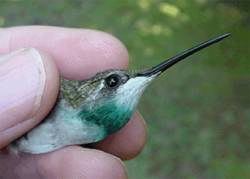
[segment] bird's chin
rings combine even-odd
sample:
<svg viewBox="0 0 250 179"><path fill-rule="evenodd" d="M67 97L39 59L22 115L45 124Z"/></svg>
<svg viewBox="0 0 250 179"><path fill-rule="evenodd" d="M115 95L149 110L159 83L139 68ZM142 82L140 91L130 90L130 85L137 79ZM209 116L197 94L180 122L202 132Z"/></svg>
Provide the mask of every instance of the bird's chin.
<svg viewBox="0 0 250 179"><path fill-rule="evenodd" d="M156 76L151 76L153 77L136 77L132 78L125 84L118 89L115 97L116 105L120 107L120 108L124 108L128 110L133 112L135 109L143 93L146 88L155 77Z"/></svg>

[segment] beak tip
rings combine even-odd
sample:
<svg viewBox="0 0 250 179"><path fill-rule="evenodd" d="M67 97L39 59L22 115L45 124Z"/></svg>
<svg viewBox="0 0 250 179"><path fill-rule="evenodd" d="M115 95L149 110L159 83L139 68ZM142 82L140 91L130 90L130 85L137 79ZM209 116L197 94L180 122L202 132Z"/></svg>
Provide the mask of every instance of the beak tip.
<svg viewBox="0 0 250 179"><path fill-rule="evenodd" d="M226 33L222 35L221 38L225 38L231 36L231 33Z"/></svg>

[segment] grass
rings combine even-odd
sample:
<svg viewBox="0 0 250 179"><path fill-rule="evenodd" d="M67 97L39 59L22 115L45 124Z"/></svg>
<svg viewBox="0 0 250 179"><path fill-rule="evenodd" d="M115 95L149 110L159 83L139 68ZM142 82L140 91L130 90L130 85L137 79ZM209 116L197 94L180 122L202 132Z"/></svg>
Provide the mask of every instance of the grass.
<svg viewBox="0 0 250 179"><path fill-rule="evenodd" d="M98 0L76 0L52 1L13 0L0 2L0 26L7 26L33 24L39 24L86 28L93 28L109 32L119 38L127 47L130 53L131 69L142 69L156 64L180 51L190 47L197 43L215 36L228 32L232 33L232 37L192 57L188 60L177 65L156 81L148 88L138 107L148 123L148 142L142 154L134 160L126 162L130 178L144 178L148 179L159 178L186 178L190 179L201 178L250 178L250 96L250 75L249 44L250 40L249 27L249 9L250 3L244 0L240 1L192 0L188 1L178 0L163 1L159 0L132 0L124 1L108 0L104 1Z"/></svg>

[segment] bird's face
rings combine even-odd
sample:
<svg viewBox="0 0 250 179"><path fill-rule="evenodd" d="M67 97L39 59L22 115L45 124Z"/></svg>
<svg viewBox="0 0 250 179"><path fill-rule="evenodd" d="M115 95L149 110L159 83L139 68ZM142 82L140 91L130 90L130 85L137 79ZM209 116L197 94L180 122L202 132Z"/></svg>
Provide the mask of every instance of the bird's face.
<svg viewBox="0 0 250 179"><path fill-rule="evenodd" d="M87 81L88 86L92 86L92 90L89 90L88 95L88 99L95 103L91 106L97 106L104 105L107 103L114 103L122 108L128 108L132 109L136 104L139 98L150 81L154 79L155 75L151 76L138 76L134 74L131 74L124 70L110 70L98 74L94 77Z"/></svg>
<svg viewBox="0 0 250 179"><path fill-rule="evenodd" d="M126 124L129 119L133 113L136 107L140 97L148 84L154 79L155 75L151 76L139 76L131 74L124 70L110 70L98 74L94 77L84 82L82 86L83 91L85 91L86 99L82 107L80 114L85 120L93 122L99 125L104 127L107 131L109 133L116 131Z"/></svg>

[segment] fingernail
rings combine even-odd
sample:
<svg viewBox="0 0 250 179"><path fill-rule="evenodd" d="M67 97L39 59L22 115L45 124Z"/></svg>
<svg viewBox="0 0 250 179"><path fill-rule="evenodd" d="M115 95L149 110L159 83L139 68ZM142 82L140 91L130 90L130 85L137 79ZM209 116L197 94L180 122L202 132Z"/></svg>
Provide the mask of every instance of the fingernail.
<svg viewBox="0 0 250 179"><path fill-rule="evenodd" d="M30 48L28 49L23 49L13 52L9 54L0 56L0 131L11 127L16 124L21 122L25 120L32 119L32 117L39 108L41 100L45 85L45 71L41 56L39 52L34 49Z"/></svg>

